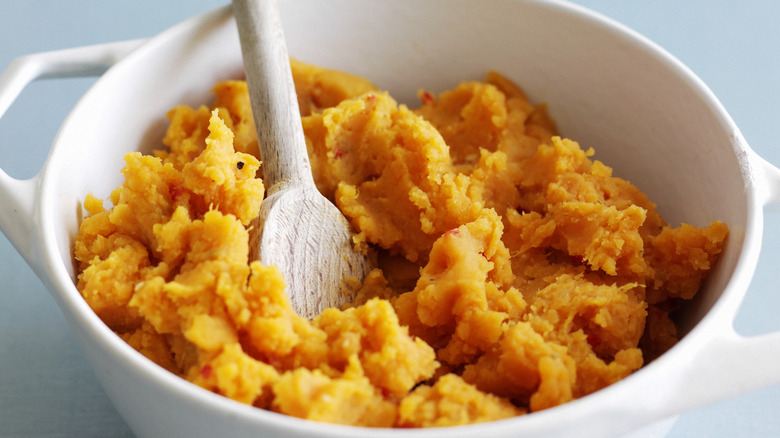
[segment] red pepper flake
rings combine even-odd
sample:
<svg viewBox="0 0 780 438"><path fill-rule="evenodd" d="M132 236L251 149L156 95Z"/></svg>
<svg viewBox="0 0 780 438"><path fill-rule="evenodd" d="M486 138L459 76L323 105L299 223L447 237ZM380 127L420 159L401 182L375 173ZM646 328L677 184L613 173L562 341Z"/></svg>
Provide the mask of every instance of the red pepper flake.
<svg viewBox="0 0 780 438"><path fill-rule="evenodd" d="M421 93L420 98L422 102L423 106L434 102L435 98L433 94L431 92L425 91Z"/></svg>
<svg viewBox="0 0 780 438"><path fill-rule="evenodd" d="M445 232L445 235L452 236L457 236L461 233L460 232L458 228L455 228Z"/></svg>
<svg viewBox="0 0 780 438"><path fill-rule="evenodd" d="M334 153L334 157L335 159L339 159L344 156L346 152L341 148L339 147L335 149Z"/></svg>
<svg viewBox="0 0 780 438"><path fill-rule="evenodd" d="M182 195L185 191L184 187L180 184L177 184L169 186L169 191L172 202L176 202L178 197Z"/></svg>
<svg viewBox="0 0 780 438"><path fill-rule="evenodd" d="M375 101L376 99L376 95L372 93L366 95L366 100L369 101Z"/></svg>
<svg viewBox="0 0 780 438"><path fill-rule="evenodd" d="M200 371L201 376L205 379L209 379L212 373L212 366L208 364L202 367Z"/></svg>

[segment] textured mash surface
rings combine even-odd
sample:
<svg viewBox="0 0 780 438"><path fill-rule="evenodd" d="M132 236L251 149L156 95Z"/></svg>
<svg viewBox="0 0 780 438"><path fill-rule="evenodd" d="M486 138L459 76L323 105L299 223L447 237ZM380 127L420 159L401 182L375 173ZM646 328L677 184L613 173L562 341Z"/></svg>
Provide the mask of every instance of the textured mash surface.
<svg viewBox="0 0 780 438"><path fill-rule="evenodd" d="M493 72L480 82L466 82L437 96L420 90L421 107L411 110L361 78L292 61L309 152L318 188L344 212L356 231L355 241L378 266L363 282L356 301L343 309L329 309L310 321L297 316L290 306L279 271L248 259L248 228L263 198L262 169L246 86L241 80L216 84L211 107L176 107L168 113L170 124L161 149L151 156L127 154L123 183L105 203L89 195L74 251L79 267L78 287L88 304L120 337L157 364L204 388L256 407L312 420L378 427L447 426L500 419L552 407L596 391L623 378L673 345L678 338L671 314L681 301L691 299L715 262L729 229L722 223L669 228L645 195L571 140L559 137L544 107L531 104L517 85Z"/></svg>

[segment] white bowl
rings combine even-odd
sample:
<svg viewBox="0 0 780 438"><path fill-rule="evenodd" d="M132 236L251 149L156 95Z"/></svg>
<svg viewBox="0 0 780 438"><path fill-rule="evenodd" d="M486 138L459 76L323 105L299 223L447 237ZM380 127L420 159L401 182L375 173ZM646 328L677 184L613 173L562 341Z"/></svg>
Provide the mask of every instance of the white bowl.
<svg viewBox="0 0 780 438"><path fill-rule="evenodd" d="M520 84L534 102L547 102L562 134L597 150L597 156L648 194L669 222L704 224L716 219L728 222L731 232L721 259L695 301L685 311L682 340L672 350L623 381L571 403L518 418L445 430L448 436L605 437L624 432L710 402L780 382L780 333L742 339L733 329L733 320L757 263L762 231L763 207L780 201L780 171L754 154L714 95L686 68L660 48L618 24L568 3L512 0L397 0L390 2L352 0L289 0L280 2L290 54L304 61L363 75L404 102L414 103L418 87L440 92L465 79L481 79L488 69L498 70ZM0 170L0 228L47 285L69 322L99 381L137 436L283 436L438 437L445 431L368 429L315 423L252 408L203 390L159 368L124 343L97 318L75 289L72 244L82 212L80 205L88 191L105 198L121 181L122 156L130 150L151 151L165 132L165 112L176 104L204 104L215 81L242 76L240 49L230 8L222 8L182 23L152 39L33 55L16 60L0 78L0 115L29 82L39 77L104 73L64 120L42 172L31 180L15 180Z"/></svg>

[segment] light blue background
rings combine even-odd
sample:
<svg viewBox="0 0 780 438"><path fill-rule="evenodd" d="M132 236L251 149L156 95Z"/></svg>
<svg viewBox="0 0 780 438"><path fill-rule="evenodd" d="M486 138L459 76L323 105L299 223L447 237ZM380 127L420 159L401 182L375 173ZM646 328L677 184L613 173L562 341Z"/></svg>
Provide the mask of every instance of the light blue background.
<svg viewBox="0 0 780 438"><path fill-rule="evenodd" d="M129 437L133 436L97 383L76 345L67 324L46 290L2 235L0 235L0 437ZM618 20L660 44L694 70L715 92L742 130L749 144L769 161L780 165L780 2L773 0L579 0L575 2ZM30 0L20 1L0 0L0 70L17 56L54 49L152 36L188 17L224 4L219 0L150 0L114 1L84 0L54 1ZM0 121L0 167L16 178L33 177L43 162L56 130L74 103L92 82L91 78L37 82L31 85ZM780 437L780 387L772 387L682 415L668 437ZM780 224L777 215L768 214L766 236L758 272L735 324L739 332L750 335L780 329L780 304L778 264L780 257Z"/></svg>

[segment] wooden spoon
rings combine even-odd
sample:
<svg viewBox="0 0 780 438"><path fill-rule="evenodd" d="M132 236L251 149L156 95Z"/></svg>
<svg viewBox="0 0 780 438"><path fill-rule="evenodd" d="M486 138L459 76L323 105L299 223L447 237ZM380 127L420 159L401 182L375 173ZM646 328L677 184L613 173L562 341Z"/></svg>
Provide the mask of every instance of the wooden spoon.
<svg viewBox="0 0 780 438"><path fill-rule="evenodd" d="M233 10L237 22L252 109L256 125L267 195L262 204L250 247L253 252L259 251L259 260L266 265L276 265L281 271L287 283L287 293L298 315L311 318L330 307L340 307L353 299L343 286L350 277L362 281L369 268L365 255L354 250L350 225L338 209L318 191L315 185L307 152L291 70L276 0L233 0Z"/></svg>

